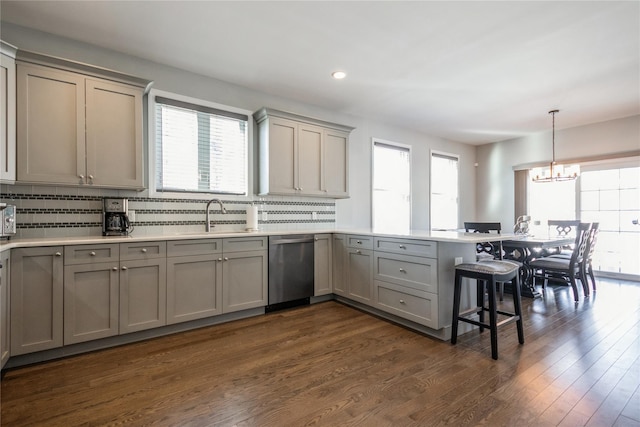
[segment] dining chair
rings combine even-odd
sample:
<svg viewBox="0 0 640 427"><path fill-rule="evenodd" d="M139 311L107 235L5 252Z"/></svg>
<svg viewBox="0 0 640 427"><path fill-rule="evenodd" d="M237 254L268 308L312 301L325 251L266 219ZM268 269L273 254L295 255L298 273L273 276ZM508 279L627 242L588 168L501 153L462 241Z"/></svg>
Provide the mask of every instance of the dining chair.
<svg viewBox="0 0 640 427"><path fill-rule="evenodd" d="M503 260L503 254L502 241L497 245L491 242L476 243L476 261ZM464 227L466 232L479 233L492 233L501 234L501 222L464 222ZM504 282L499 282L499 297L500 301L504 301Z"/></svg>
<svg viewBox="0 0 640 427"><path fill-rule="evenodd" d="M548 220L547 223L549 236L559 236L563 237L570 236L575 236L577 228L580 223L580 220ZM573 244L556 248L547 249L543 251L542 256L546 256L563 253L566 255L571 256L573 249Z"/></svg>
<svg viewBox="0 0 640 427"><path fill-rule="evenodd" d="M589 295L589 288L583 270L583 261L586 254L586 250L589 239L589 235L592 225L591 223L579 223L577 227L573 251L570 258L559 256L548 256L536 258L530 261L529 264L534 270L542 272L538 275L534 275L534 279L541 276L544 279L542 287L544 292L549 279L553 277L561 280L569 284L572 288L575 302L579 301L577 285L577 279L581 281L585 297Z"/></svg>
<svg viewBox="0 0 640 427"><path fill-rule="evenodd" d="M587 245L585 250L585 254L581 265L582 277L588 282L589 277L591 280L593 291L596 291L596 284L592 264L592 260L599 230L599 222L593 222L588 235ZM551 255L552 259L556 257L570 259L571 254L562 253L555 255Z"/></svg>

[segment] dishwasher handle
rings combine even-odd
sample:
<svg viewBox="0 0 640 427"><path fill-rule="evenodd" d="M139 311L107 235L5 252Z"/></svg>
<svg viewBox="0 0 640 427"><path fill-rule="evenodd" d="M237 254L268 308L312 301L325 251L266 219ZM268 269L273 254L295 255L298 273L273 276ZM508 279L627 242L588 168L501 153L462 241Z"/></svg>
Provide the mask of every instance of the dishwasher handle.
<svg viewBox="0 0 640 427"><path fill-rule="evenodd" d="M270 245L283 244L304 243L310 243L314 241L312 237L307 238L307 237L303 238L295 238L289 239L285 238L281 239L271 239L269 242Z"/></svg>

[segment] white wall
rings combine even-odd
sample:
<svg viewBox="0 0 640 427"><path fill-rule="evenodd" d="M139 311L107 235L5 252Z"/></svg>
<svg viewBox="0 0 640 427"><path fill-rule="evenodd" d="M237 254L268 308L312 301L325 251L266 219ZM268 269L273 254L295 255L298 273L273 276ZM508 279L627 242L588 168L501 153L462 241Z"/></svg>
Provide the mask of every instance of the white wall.
<svg viewBox="0 0 640 427"><path fill-rule="evenodd" d="M514 222L514 167L537 162L546 163L550 161L552 153L551 130L529 136L477 147L477 166L476 175L478 200L477 201L477 221L500 221L506 230L512 229ZM555 131L557 161L594 158L616 154L623 154L640 150L640 115L630 117Z"/></svg>
<svg viewBox="0 0 640 427"><path fill-rule="evenodd" d="M155 88L253 111L265 106L355 127L350 140L350 199L337 201L337 227L369 228L371 223L371 138L375 137L410 145L413 153L413 229L427 229L429 217L429 150L434 149L460 155L461 180L460 178L461 221L472 217L475 210L475 174L473 164L475 160L475 147L453 142L384 124L365 118L343 114L314 106L312 100L305 104L256 91L221 81L101 48L2 22L2 39L22 49L82 62L153 80Z"/></svg>

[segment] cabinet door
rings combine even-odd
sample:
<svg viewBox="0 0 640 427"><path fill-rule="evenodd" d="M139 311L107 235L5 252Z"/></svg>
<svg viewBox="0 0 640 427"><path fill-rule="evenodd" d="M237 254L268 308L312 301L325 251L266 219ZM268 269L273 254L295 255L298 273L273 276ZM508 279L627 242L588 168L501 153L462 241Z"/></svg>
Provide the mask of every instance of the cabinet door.
<svg viewBox="0 0 640 427"><path fill-rule="evenodd" d="M0 182L14 183L16 176L16 88L16 75L15 60L7 55L0 54Z"/></svg>
<svg viewBox="0 0 640 427"><path fill-rule="evenodd" d="M373 265L373 252L369 250L364 250L349 248L347 251L347 270L348 298L371 305L373 302L373 279L372 275Z"/></svg>
<svg viewBox="0 0 640 427"><path fill-rule="evenodd" d="M85 143L84 78L76 74L37 66L17 63L17 181L57 184L83 184L86 167L85 162Z"/></svg>
<svg viewBox="0 0 640 427"><path fill-rule="evenodd" d="M316 296L328 294L332 293L332 235L328 234L322 234L320 235L316 235L314 241L314 295Z"/></svg>
<svg viewBox="0 0 640 427"><path fill-rule="evenodd" d="M119 333L123 334L162 326L166 325L166 259L151 259L149 260L134 260L121 263L119 277L120 293L119 291L120 303Z"/></svg>
<svg viewBox="0 0 640 427"><path fill-rule="evenodd" d="M297 160L298 178L298 193L306 195L325 195L322 185L322 156L323 132L322 128L304 124L299 124L298 129L298 156Z"/></svg>
<svg viewBox="0 0 640 427"><path fill-rule="evenodd" d="M100 80L86 79L86 113L87 175L88 183L96 186L141 189L143 185L142 90L134 87Z"/></svg>
<svg viewBox="0 0 640 427"><path fill-rule="evenodd" d="M195 255L197 256L173 257L167 258L167 324L171 324L218 315L222 313L222 258L215 255Z"/></svg>
<svg viewBox="0 0 640 427"><path fill-rule="evenodd" d="M63 266L62 247L45 247L43 248L26 248L14 249L11 256L11 288L10 292L11 304L11 355L13 356L55 348L63 345Z"/></svg>
<svg viewBox="0 0 640 427"><path fill-rule="evenodd" d="M0 268L0 369L3 367L9 358L10 354L10 329L9 292L10 286L9 282L10 262L10 251L8 250L0 253L0 261L2 268Z"/></svg>
<svg viewBox="0 0 640 427"><path fill-rule="evenodd" d="M119 302L118 265L113 263L97 263L93 264L66 265L64 269L64 344L67 345L117 335L119 331L118 324Z"/></svg>
<svg viewBox="0 0 640 427"><path fill-rule="evenodd" d="M325 130L323 143L324 147L323 168L324 190L327 196L342 198L349 197L349 191L348 178L349 174L348 159L348 134L344 132L329 130Z"/></svg>
<svg viewBox="0 0 640 427"><path fill-rule="evenodd" d="M286 194L293 194L297 193L297 164L297 124L292 121L275 118L269 119L269 141L268 164L269 172L268 176L269 182L269 193Z"/></svg>
<svg viewBox="0 0 640 427"><path fill-rule="evenodd" d="M333 292L339 295L348 296L346 277L345 273L346 255L346 248L345 235L340 235L336 234L333 238Z"/></svg>
<svg viewBox="0 0 640 427"><path fill-rule="evenodd" d="M266 306L268 299L268 262L267 251L253 251L255 252L235 253L225 254L223 264L223 312L228 313L253 308Z"/></svg>

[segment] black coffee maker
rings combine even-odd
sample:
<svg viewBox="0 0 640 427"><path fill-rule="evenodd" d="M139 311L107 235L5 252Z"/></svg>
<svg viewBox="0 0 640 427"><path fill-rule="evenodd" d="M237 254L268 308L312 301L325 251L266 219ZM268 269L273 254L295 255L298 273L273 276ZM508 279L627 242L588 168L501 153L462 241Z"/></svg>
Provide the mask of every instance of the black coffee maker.
<svg viewBox="0 0 640 427"><path fill-rule="evenodd" d="M130 231L130 223L127 215L128 207L128 200L123 198L104 198L103 203L103 236L126 236Z"/></svg>

